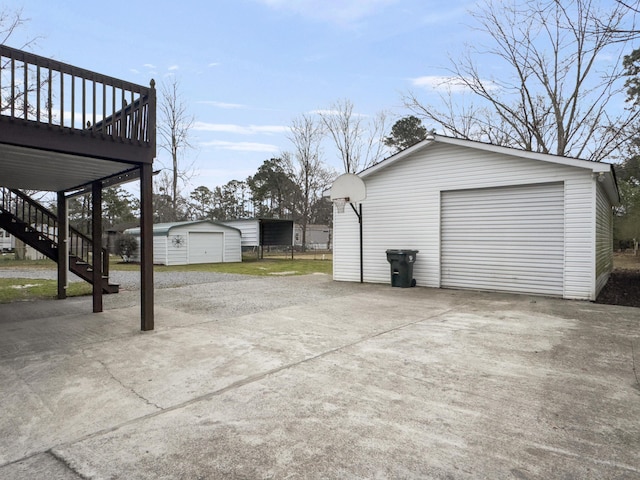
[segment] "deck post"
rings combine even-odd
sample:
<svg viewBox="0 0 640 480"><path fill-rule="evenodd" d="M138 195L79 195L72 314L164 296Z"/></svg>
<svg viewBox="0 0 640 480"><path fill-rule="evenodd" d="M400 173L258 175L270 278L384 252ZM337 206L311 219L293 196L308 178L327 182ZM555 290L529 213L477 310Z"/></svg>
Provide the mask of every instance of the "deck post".
<svg viewBox="0 0 640 480"><path fill-rule="evenodd" d="M103 312L103 296L102 261L102 184L100 181L92 182L92 260L91 260L93 272L92 271L93 289L93 313Z"/></svg>
<svg viewBox="0 0 640 480"><path fill-rule="evenodd" d="M57 299L63 299L67 298L68 262L68 218L66 198L64 192L57 192L57 212L58 220L57 243Z"/></svg>
<svg viewBox="0 0 640 480"><path fill-rule="evenodd" d="M144 163L140 165L140 207L141 211L140 228L140 261L141 283L141 331L148 331L154 329L154 294L153 271L153 218L152 195L152 178L153 174L152 165L148 163Z"/></svg>

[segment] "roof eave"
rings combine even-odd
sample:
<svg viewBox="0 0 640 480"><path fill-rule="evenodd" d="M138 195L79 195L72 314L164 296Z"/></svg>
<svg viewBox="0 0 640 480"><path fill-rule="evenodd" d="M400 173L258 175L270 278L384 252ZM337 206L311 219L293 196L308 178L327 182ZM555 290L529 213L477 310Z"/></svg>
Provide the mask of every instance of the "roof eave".
<svg viewBox="0 0 640 480"><path fill-rule="evenodd" d="M393 164L414 153L427 147L436 141L432 139L428 139L415 144L383 160L376 164L371 166L357 174L362 178L369 176Z"/></svg>
<svg viewBox="0 0 640 480"><path fill-rule="evenodd" d="M533 152L469 140L432 134L431 138L418 143L387 158L363 171L358 174L361 178L365 178L382 170L411 155L436 143L441 143L497 153L515 157L586 169L596 174L604 173L606 177L605 188L613 204L619 204L620 200L615 174L611 164L604 162L598 162L549 154Z"/></svg>

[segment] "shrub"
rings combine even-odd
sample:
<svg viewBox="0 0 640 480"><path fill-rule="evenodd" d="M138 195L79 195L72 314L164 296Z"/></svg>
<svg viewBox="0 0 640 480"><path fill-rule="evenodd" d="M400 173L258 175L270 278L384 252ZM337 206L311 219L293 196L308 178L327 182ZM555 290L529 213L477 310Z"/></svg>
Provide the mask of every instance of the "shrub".
<svg viewBox="0 0 640 480"><path fill-rule="evenodd" d="M131 258L135 253L138 249L138 243L137 238L129 234L122 234L117 238L116 245L116 253L122 257L123 261L127 263L131 261Z"/></svg>

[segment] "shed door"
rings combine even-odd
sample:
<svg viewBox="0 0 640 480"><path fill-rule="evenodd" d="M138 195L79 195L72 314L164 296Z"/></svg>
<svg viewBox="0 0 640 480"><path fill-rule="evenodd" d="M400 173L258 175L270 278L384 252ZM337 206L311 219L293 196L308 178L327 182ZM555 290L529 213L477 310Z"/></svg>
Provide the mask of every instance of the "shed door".
<svg viewBox="0 0 640 480"><path fill-rule="evenodd" d="M442 192L441 203L441 286L447 287L530 293L563 296L564 232L564 183L553 183L522 186Z"/></svg>
<svg viewBox="0 0 640 480"><path fill-rule="evenodd" d="M218 263L223 261L223 233L219 232L189 232L189 264L206 263Z"/></svg>

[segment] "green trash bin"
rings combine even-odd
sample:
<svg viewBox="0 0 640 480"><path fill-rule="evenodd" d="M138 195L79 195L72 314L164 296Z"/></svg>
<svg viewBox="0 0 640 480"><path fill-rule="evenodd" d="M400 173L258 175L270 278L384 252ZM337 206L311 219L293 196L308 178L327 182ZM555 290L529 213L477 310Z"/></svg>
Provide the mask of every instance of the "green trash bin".
<svg viewBox="0 0 640 480"><path fill-rule="evenodd" d="M390 264L391 280L391 286L394 287L407 288L416 286L416 282L413 278L413 266L416 260L418 250L402 250L390 249L386 251L387 259Z"/></svg>

